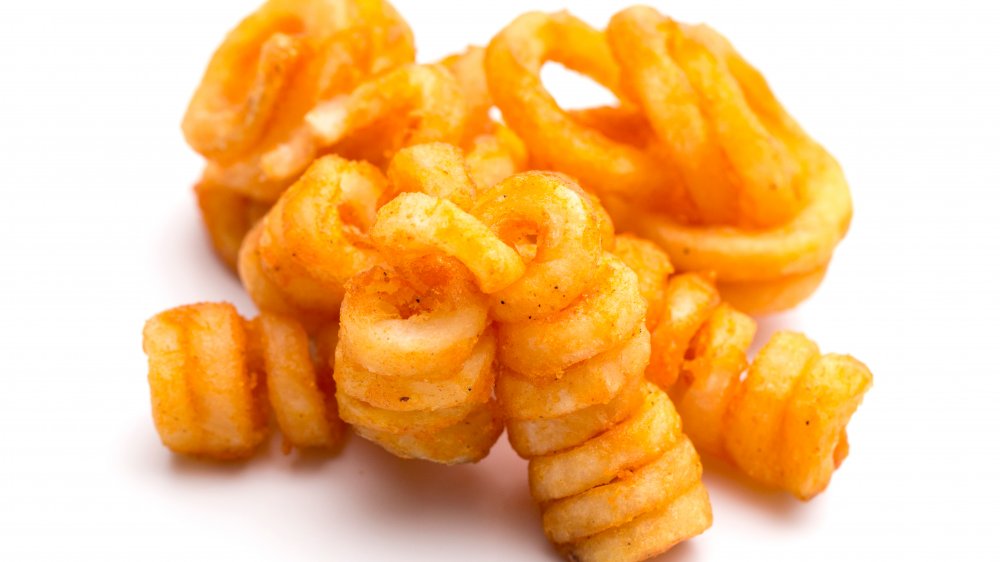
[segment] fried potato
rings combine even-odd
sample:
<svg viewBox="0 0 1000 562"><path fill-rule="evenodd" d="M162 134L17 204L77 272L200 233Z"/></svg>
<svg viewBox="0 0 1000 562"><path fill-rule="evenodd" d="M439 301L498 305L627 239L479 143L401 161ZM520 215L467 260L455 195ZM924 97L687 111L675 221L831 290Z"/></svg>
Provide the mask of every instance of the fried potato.
<svg viewBox="0 0 1000 562"><path fill-rule="evenodd" d="M649 361L650 341L648 330L642 329L637 335L618 346L575 365L548 379L526 377L508 369L497 381L496 393L507 420L525 420L555 418L576 412L589 407L607 404L619 394L625 385L640 377Z"/></svg>
<svg viewBox="0 0 1000 562"><path fill-rule="evenodd" d="M263 223L258 223L245 237L240 249L239 260L237 265L240 281L247 293L260 310L291 316L303 323L310 332L330 322L329 313L303 309L293 303L277 285L270 280L261 262L259 246L260 237L263 229Z"/></svg>
<svg viewBox="0 0 1000 562"><path fill-rule="evenodd" d="M766 484L787 490L803 500L811 499L827 487L834 471L847 455L846 426L872 382L871 374L865 365L848 356L834 355L820 356L817 346L800 334L781 332L765 345L752 365L746 379L736 393L727 411L725 443L728 454L735 464L752 477Z"/></svg>
<svg viewBox="0 0 1000 562"><path fill-rule="evenodd" d="M702 467L697 452L689 440L684 436L660 457L646 465L633 471L626 471L612 482L546 505L543 509L543 526L548 537L554 544L567 544L624 525L642 515L661 508L686 492L701 480Z"/></svg>
<svg viewBox="0 0 1000 562"><path fill-rule="evenodd" d="M376 407L404 412L446 409L470 402L481 403L491 396L496 378L493 364L495 353L495 339L492 330L488 329L481 337L458 371L448 376L435 377L431 380L422 380L405 377L385 375L368 371L351 360L341 349L336 358L335 378L340 392Z"/></svg>
<svg viewBox="0 0 1000 562"><path fill-rule="evenodd" d="M544 376L553 374L615 347L638 333L637 325L644 323L646 305L639 291L637 276L615 256L605 253L597 270L597 282L583 292L578 299L565 308L549 315L518 322L503 323L498 327L499 357L506 366L526 376Z"/></svg>
<svg viewBox="0 0 1000 562"><path fill-rule="evenodd" d="M652 352L650 364L647 370L647 377L665 390L670 389L678 377L685 353L693 337L720 302L720 297L711 279L699 274L681 274L669 279L664 297L665 306L660 323L652 334Z"/></svg>
<svg viewBox="0 0 1000 562"><path fill-rule="evenodd" d="M597 562L609 560L624 562L637 562L654 557L668 550L677 544L700 534L712 525L712 514L707 491L703 484L699 481L687 492L662 509L645 514L624 525L584 539L563 549L571 560L582 562Z"/></svg>
<svg viewBox="0 0 1000 562"><path fill-rule="evenodd" d="M436 198L449 201L464 211L469 211L475 199L477 189L469 175L463 151L457 146L445 143L428 143L407 147L401 150L392 158L386 173L389 180L389 189L383 194L380 206L394 199L401 193L423 193Z"/></svg>
<svg viewBox="0 0 1000 562"><path fill-rule="evenodd" d="M636 273L639 283L639 290L647 304L646 323L647 328L651 331L655 329L659 323L664 312L666 299L668 279L673 272L673 267L667 254L653 243L630 234L624 234L616 237L616 245L612 252Z"/></svg>
<svg viewBox="0 0 1000 562"><path fill-rule="evenodd" d="M697 444L702 452L725 456L723 437L725 429L724 420L727 408L740 382L740 376L747 367L746 354L752 343L756 330L756 322L724 303L716 308L692 340L685 354L692 358L684 362L683 371L677 382L669 391L669 395L683 419L687 434Z"/></svg>
<svg viewBox="0 0 1000 562"><path fill-rule="evenodd" d="M396 274L382 267L375 267L357 276L349 282L341 313L341 340L346 344L345 353L368 371L418 380L439 380L459 371L487 326L488 304L472 283L459 277L450 280L450 285L428 293L419 293Z"/></svg>
<svg viewBox="0 0 1000 562"><path fill-rule="evenodd" d="M305 124L306 116L318 103L350 92L368 77L414 61L415 54L411 30L391 5L381 0L359 2L351 0L270 0L235 28L215 54L182 122L185 136L191 146L210 159L210 174L215 182L260 200L273 201L308 166L321 148Z"/></svg>
<svg viewBox="0 0 1000 562"><path fill-rule="evenodd" d="M801 207L804 199L798 180L796 162L780 139L774 137L752 110L743 94L738 81L719 58L678 23L645 6L637 6L621 11L612 18L607 31L608 42L621 67L626 89L640 103L668 154L664 164L677 167L703 224L723 224L746 228L769 227L787 222Z"/></svg>
<svg viewBox="0 0 1000 562"><path fill-rule="evenodd" d="M261 364L261 372L266 373L266 386L272 412L286 441L286 449L291 446L302 449L309 448L333 448L339 444L343 435L343 423L339 417L331 392L332 385L321 381L310 352L310 342L305 330L299 323L290 318L264 312L247 326L252 342L250 348Z"/></svg>
<svg viewBox="0 0 1000 562"><path fill-rule="evenodd" d="M592 203L571 180L562 175L537 172L527 172L510 177L481 195L472 209L472 214L508 245L517 248L528 265L521 278L492 296L492 315L499 322L522 321L542 317L565 307L575 300L589 284L595 273L601 254L601 233L598 217L592 210Z"/></svg>
<svg viewBox="0 0 1000 562"><path fill-rule="evenodd" d="M526 170L528 166L528 157L527 150L523 142L511 129L500 123L492 122L485 133L480 134L465 143L467 169L471 179L480 191L493 187L509 177Z"/></svg>
<svg viewBox="0 0 1000 562"><path fill-rule="evenodd" d="M643 379L638 376L633 376L614 397L605 403L597 404L584 409L557 417L519 420L510 418L506 421L509 440L514 450L523 458L530 458L548 455L576 447L585 441L602 433L632 416L642 404L645 397Z"/></svg>
<svg viewBox="0 0 1000 562"><path fill-rule="evenodd" d="M404 458L420 459L443 464L454 464L476 462L486 457L503 430L502 418L495 402L491 401L484 405L475 409L469 416L457 424L447 428L427 433L413 433L393 434L356 426L355 431L361 436L378 444L394 455Z"/></svg>
<svg viewBox="0 0 1000 562"><path fill-rule="evenodd" d="M463 93L466 103L467 113L466 132L462 144L466 145L479 135L491 128L492 120L490 116L490 111L494 104L490 94L485 72L485 48L478 46L469 46L465 51L448 56L439 62L457 81Z"/></svg>
<svg viewBox="0 0 1000 562"><path fill-rule="evenodd" d="M450 201L444 200L421 193L402 193L379 210L377 222L371 232L372 241L391 265L404 276L408 271L408 264L418 262L422 257L437 255L455 259L470 271L481 291L488 294L500 292L525 274L525 265L518 253L490 231L488 227ZM416 281L413 275L407 275L411 282Z"/></svg>
<svg viewBox="0 0 1000 562"><path fill-rule="evenodd" d="M602 197L612 194L624 194L670 208L690 207L683 190L676 190L673 197L662 192L671 185L680 185L654 156L645 150L607 136L600 130L580 122L560 107L541 81L540 71L546 62L556 62L593 79L621 97L619 69L605 40L604 34L565 12L550 14L531 12L518 17L494 38L487 49L485 60L487 78L491 94L505 121L526 142L534 167L561 171L570 174Z"/></svg>
<svg viewBox="0 0 1000 562"><path fill-rule="evenodd" d="M262 384L257 373L249 369L247 361L247 338L242 319L231 304L202 303L175 308L156 315L147 322L143 331L143 348L149 359L149 379L154 423L164 445L176 453L221 460L249 458L267 436L266 401L261 399Z"/></svg>
<svg viewBox="0 0 1000 562"><path fill-rule="evenodd" d="M543 502L567 497L609 482L625 471L643 466L656 458L680 436L680 419L665 393L650 384L644 389L645 399L643 406L629 419L573 449L546 456L532 458L529 463L529 482L532 494L536 501Z"/></svg>
<svg viewBox="0 0 1000 562"><path fill-rule="evenodd" d="M341 392L336 395L342 419L354 427L375 430L382 434L427 434L453 426L463 421L478 406L483 403L467 402L443 409L398 411L390 409L376 407Z"/></svg>
<svg viewBox="0 0 1000 562"><path fill-rule="evenodd" d="M717 288L723 299L742 312L752 315L764 315L789 310L804 301L816 291L826 276L827 269L825 265L814 271L791 274L770 280L737 282L719 282Z"/></svg>

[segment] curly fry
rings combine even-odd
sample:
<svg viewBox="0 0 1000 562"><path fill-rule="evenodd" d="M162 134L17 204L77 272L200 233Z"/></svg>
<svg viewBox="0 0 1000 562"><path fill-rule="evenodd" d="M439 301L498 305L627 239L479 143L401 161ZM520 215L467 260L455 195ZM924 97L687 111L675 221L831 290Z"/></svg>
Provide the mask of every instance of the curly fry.
<svg viewBox="0 0 1000 562"><path fill-rule="evenodd" d="M564 225L547 218L562 232L571 226L573 235L551 245L539 235L534 261L529 261L527 278L543 250L559 249L555 255L587 255L592 247L598 256L598 268L572 273L588 280L571 301L527 318L499 319L497 328L501 369L496 392L505 414L509 440L518 454L529 459L529 482L533 497L542 505L544 531L558 548L573 560L601 560L620 550L628 560L639 560L666 550L676 543L703 532L711 523L711 509L702 484L700 460L680 430L680 418L664 392L643 379L649 361L650 341L645 320L646 305L636 273L603 247L601 208L562 175L522 174L500 184L489 196L489 212L481 213L485 223L501 233L504 220L520 223L539 220L522 209L530 204L548 214L573 219ZM622 253L641 262L656 251L625 240ZM670 262L649 257L649 270L663 272ZM667 530L655 525L684 516L686 524ZM616 246L614 236L608 236L611 248Z"/></svg>
<svg viewBox="0 0 1000 562"><path fill-rule="evenodd" d="M259 231L247 236L242 253L245 260L241 265L241 277L250 295L261 309L292 314L312 326L316 323L306 317L329 321L337 317L344 290L343 284L356 273L374 265L379 258L368 242L367 231L374 222L376 204L385 188L385 179L377 169L366 163L350 162L334 156L327 156L316 161L295 185L284 194L262 221Z"/></svg>
<svg viewBox="0 0 1000 562"><path fill-rule="evenodd" d="M285 437L287 447L331 449L340 443L343 425L332 402L332 381L323 381L323 373L314 367L305 330L292 318L266 314L247 324L229 303L203 303L175 308L161 313L148 320L143 333L143 347L149 359L149 379L155 425L165 445L176 453L221 460L249 458L267 436L267 412L272 410Z"/></svg>
<svg viewBox="0 0 1000 562"><path fill-rule="evenodd" d="M722 61L679 24L648 7L636 6L620 12L612 18L607 31L609 44L619 62L630 93L636 96L668 153L665 163L677 168L704 224L721 224L747 228L769 227L785 223L795 215L805 200L797 180L797 164L783 143L771 134L747 103L739 84Z"/></svg>
<svg viewBox="0 0 1000 562"><path fill-rule="evenodd" d="M273 202L315 156L319 148L305 124L305 116L320 102L348 93L368 77L413 61L415 55L411 30L391 5L381 0L270 0L231 32L213 58L184 118L183 129L190 145L210 159L208 174L213 182L260 200Z"/></svg>
<svg viewBox="0 0 1000 562"><path fill-rule="evenodd" d="M810 499L827 487L837 466L847 455L846 426L872 381L868 368L850 356L821 355L815 344L800 334L780 332L766 344L751 365L746 357L756 331L755 321L721 300L710 278L694 274L682 274L668 280L662 321L654 330L651 361L646 377L668 391L682 417L689 436L701 452L727 459L752 478L764 484L791 492L802 500ZM745 380L740 376L750 366Z"/></svg>
<svg viewBox="0 0 1000 562"><path fill-rule="evenodd" d="M602 33L567 13L546 14L534 12L520 16L492 40L487 50L485 63L490 92L506 121L528 146L534 166L563 171L581 180L583 184L603 197L610 194L623 194L656 204L657 208L688 209L690 205L679 183L651 153L603 134L599 129L587 126L562 109L542 83L540 71L544 63L551 60L588 76L614 92L619 93L619 70Z"/></svg>

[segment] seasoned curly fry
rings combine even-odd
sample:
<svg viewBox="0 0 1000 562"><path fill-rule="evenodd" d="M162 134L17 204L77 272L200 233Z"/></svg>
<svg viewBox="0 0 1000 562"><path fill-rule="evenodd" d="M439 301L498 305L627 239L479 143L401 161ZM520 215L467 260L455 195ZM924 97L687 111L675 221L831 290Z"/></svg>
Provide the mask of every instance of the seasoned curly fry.
<svg viewBox="0 0 1000 562"><path fill-rule="evenodd" d="M165 446L177 453L223 460L249 458L267 436L267 410L260 396L263 386L258 374L248 367L246 355L247 340L242 319L231 305L205 303L175 308L159 314L148 321L143 332L143 348L149 359L149 380L155 425Z"/></svg>
<svg viewBox="0 0 1000 562"><path fill-rule="evenodd" d="M528 172L511 177L483 193L472 210L472 214L509 245L517 249L529 263L523 276L510 286L492 295L492 314L500 322L525 321L562 309L581 294L595 273L601 252L601 233L590 200L581 194L568 178L555 174Z"/></svg>
<svg viewBox="0 0 1000 562"><path fill-rule="evenodd" d="M260 200L272 201L304 170L320 148L305 125L305 116L319 103L350 92L368 77L413 61L415 55L411 30L391 5L381 0L270 0L231 32L213 58L185 116L183 127L189 144L210 159L208 175L213 182Z"/></svg>
<svg viewBox="0 0 1000 562"><path fill-rule="evenodd" d="M540 72L543 65L551 60L588 76L614 92L619 93L619 70L602 33L567 13L546 14L535 12L520 16L493 39L487 50L485 63L490 91L505 120L527 145L534 165L540 168L563 171L579 179L585 186L601 195L622 194L656 204L657 208L686 209L690 206L680 185L657 160L654 154L603 134L598 128L590 127L562 109L542 83Z"/></svg>
<svg viewBox="0 0 1000 562"><path fill-rule="evenodd" d="M258 231L246 236L240 272L247 291L261 309L290 314L313 326L316 320L329 321L337 317L344 290L342 285L353 275L377 263L378 258L368 241L367 231L374 221L376 204L385 188L385 178L377 169L366 163L347 161L335 156L327 156L316 161L295 185L290 188L264 218Z"/></svg>
<svg viewBox="0 0 1000 562"><path fill-rule="evenodd" d="M337 416L330 386L315 369L304 329L291 318L266 314L247 324L228 303L204 303L180 307L160 313L146 323L143 346L149 358L149 380L156 426L165 446L177 453L222 460L242 459L251 456L267 436L267 411L272 410L286 440L286 447L331 449L340 443L343 425Z"/></svg>
<svg viewBox="0 0 1000 562"><path fill-rule="evenodd" d="M674 276L667 282L663 319L655 329L652 341L652 360L645 376L668 391L684 421L686 432L701 452L727 459L756 481L788 491L805 501L827 487L834 471L847 455L846 425L871 383L871 374L863 364L850 357L834 355L820 356L817 346L802 335L782 332L771 338L751 365L746 357L756 331L756 322L721 300L710 279L693 273ZM749 366L748 376L740 379Z"/></svg>
<svg viewBox="0 0 1000 562"><path fill-rule="evenodd" d="M338 414L329 371L317 370L310 352L310 341L303 326L291 318L264 312L249 324L248 333L252 336L249 348L260 372L266 373L266 386L272 412L286 441L286 448L333 448L341 442L344 426Z"/></svg>
<svg viewBox="0 0 1000 562"><path fill-rule="evenodd" d="M750 228L769 227L787 222L801 208L804 198L796 177L796 164L785 145L773 136L754 113L744 97L739 84L722 61L679 24L648 7L636 6L616 14L609 24L607 35L610 46L620 64L628 92L637 98L668 154L664 164L676 166L703 224L722 224Z"/></svg>
<svg viewBox="0 0 1000 562"><path fill-rule="evenodd" d="M636 273L604 248L600 206L562 176L523 174L504 182L487 195L490 209L479 216L496 231L502 232L503 220L513 221L516 228L541 230L555 223L560 233L569 230L574 236L548 241L540 234L529 255L527 278L544 250L554 257L598 252L598 266L591 271L574 271L588 280L573 298L558 308L498 322L499 360L502 365L496 392L505 414L509 440L518 454L529 459L529 482L534 498L542 505L544 526L549 539L572 559L603 559L594 553L611 545L640 559L667 550L677 542L703 532L711 523L711 509L700 480L701 464L680 430L680 419L666 394L642 378L649 360L649 335L645 321L646 304ZM672 534L643 527L649 536L643 539L641 547L631 548L633 522L656 517L679 510L693 523ZM641 261L656 251L626 239L623 254ZM534 290L531 285L515 284L506 292L514 302ZM648 271L664 272L669 263L650 258ZM537 218L523 210L531 204L546 211ZM538 220L548 214L565 223ZM698 500L688 503L678 500L690 494Z"/></svg>

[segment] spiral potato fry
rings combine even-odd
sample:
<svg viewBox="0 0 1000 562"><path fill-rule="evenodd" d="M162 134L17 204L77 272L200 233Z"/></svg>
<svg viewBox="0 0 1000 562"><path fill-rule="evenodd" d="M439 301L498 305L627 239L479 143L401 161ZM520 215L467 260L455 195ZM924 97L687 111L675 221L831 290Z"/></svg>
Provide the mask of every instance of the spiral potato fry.
<svg viewBox="0 0 1000 562"><path fill-rule="evenodd" d="M367 163L347 161L335 156L327 156L316 161L295 185L291 187L245 240L241 250L240 275L249 294L260 309L294 315L310 327L336 319L344 292L343 284L354 275L374 265L379 258L368 242L367 231L374 222L376 205L386 187L384 175Z"/></svg>
<svg viewBox="0 0 1000 562"><path fill-rule="evenodd" d="M143 348L149 359L149 379L155 424L164 444L176 453L220 460L242 459L251 456L267 436L267 414L269 405L285 438L285 448L333 448L341 441L343 423L338 419L330 381L317 374L310 351L310 343L304 329L294 319L265 313L251 322L244 321L231 304L203 303L175 308L159 314L148 321L144 330Z"/></svg>
<svg viewBox="0 0 1000 562"><path fill-rule="evenodd" d="M759 72L746 62L725 38L707 26L681 25L647 7L632 7L614 16L605 34L589 28L567 14L529 13L515 20L491 41L485 60L491 94L509 124L523 138L535 165L571 174L602 198L620 230L634 232L666 249L680 271L715 271L723 297L746 313L764 314L791 308L812 294L822 281L835 248L846 233L852 213L849 191L839 166L784 110ZM543 64L552 59L590 76L613 91L622 105L564 112L545 89L538 74Z"/></svg>
<svg viewBox="0 0 1000 562"><path fill-rule="evenodd" d="M636 274L604 247L599 207L564 176L529 172L505 180L478 200L472 211L486 226L521 252L528 266L522 279L494 295L493 311L503 311L507 300L517 306L547 299L554 290L564 302L557 308L547 301L544 307L529 307L498 321L500 374L496 392L505 415L510 442L518 454L529 459L529 482L534 499L542 505L544 530L551 541L572 560L643 560L703 531L711 524L711 511L701 479L701 466L697 455L681 431L679 417L665 393L642 379L650 355L644 300ZM566 286L565 280L581 278L586 281ZM530 243L523 238L526 231L536 235ZM681 518L686 525L667 525Z"/></svg>
<svg viewBox="0 0 1000 562"><path fill-rule="evenodd" d="M846 426L871 384L871 374L865 365L850 356L832 354L821 355L815 344L800 334L780 331L767 343L750 366L746 379L740 381L739 377L745 366L745 350L752 338L753 320L723 305L715 311L696 339L682 376L671 392L688 426L698 429L689 435L702 450L728 459L750 477L767 485L788 491L800 499L807 500L822 492L848 453Z"/></svg>
<svg viewBox="0 0 1000 562"><path fill-rule="evenodd" d="M664 163L676 167L703 224L723 224L746 228L763 228L785 223L800 209L803 198L796 177L796 162L779 138L772 134L750 108L738 82L719 59L695 37L685 31L680 24L645 6L636 6L615 14L605 32L612 50L620 64L628 92L637 98L667 152Z"/></svg>
<svg viewBox="0 0 1000 562"><path fill-rule="evenodd" d="M710 277L690 273L673 276L664 285L661 320L652 327L652 356L645 377L668 391L684 421L685 431L701 452L727 459L756 481L791 492L804 501L823 491L847 454L846 426L871 383L871 374L863 364L848 356L820 354L815 344L799 334L781 332L771 338L751 365L746 357L756 332L756 321L723 302ZM664 279L661 272L632 259L642 285Z"/></svg>
<svg viewBox="0 0 1000 562"><path fill-rule="evenodd" d="M542 83L540 70L547 61L557 62L592 79L616 93L620 93L620 71L601 32L565 12L550 14L532 12L519 17L493 39L487 50L485 62L490 92L506 121L527 145L532 162L538 168L565 172L580 180L584 186L602 196L620 194L655 204L657 208L688 209L690 204L682 190L672 188L680 185L657 159L654 153L606 135L561 108Z"/></svg>
<svg viewBox="0 0 1000 562"><path fill-rule="evenodd" d="M273 202L312 160L321 147L305 125L305 116L319 103L350 92L368 77L414 61L413 33L392 6L383 0L271 0L238 25L227 37L214 56L184 118L183 129L190 145L210 160L206 175L215 183L257 199Z"/></svg>
<svg viewBox="0 0 1000 562"><path fill-rule="evenodd" d="M474 202L475 192L460 152L442 145L424 145L401 151L390 164L391 194L400 193L380 209L370 239L392 268L375 267L350 280L341 316L342 335L335 367L342 416L362 435L397 455L448 464L474 462L485 456L503 429L500 412L492 396L496 345L493 330L489 327L487 291L501 290L522 275L525 267L518 254L463 209Z"/></svg>

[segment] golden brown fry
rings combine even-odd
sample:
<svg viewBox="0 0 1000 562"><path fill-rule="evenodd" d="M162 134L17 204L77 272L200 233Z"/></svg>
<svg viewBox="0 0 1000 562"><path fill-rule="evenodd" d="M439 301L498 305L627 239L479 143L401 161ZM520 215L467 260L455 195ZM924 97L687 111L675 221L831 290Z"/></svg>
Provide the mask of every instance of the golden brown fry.
<svg viewBox="0 0 1000 562"><path fill-rule="evenodd" d="M183 127L189 144L211 160L208 175L213 182L260 200L273 201L307 167L320 147L305 124L305 117L318 103L350 92L368 77L413 61L415 55L411 30L391 5L381 0L271 0L233 29L213 58L185 116Z"/></svg>
<svg viewBox="0 0 1000 562"><path fill-rule="evenodd" d="M678 377L685 353L696 332L709 317L720 301L719 295L711 279L705 276L696 274L683 274L672 277L667 284L664 297L665 307L661 315L661 321L652 334L652 353L647 375L649 379L665 389L670 389Z"/></svg>
<svg viewBox="0 0 1000 562"><path fill-rule="evenodd" d="M561 310L547 315L540 311L538 318L530 316L524 321L502 323L498 330L499 358L506 366L526 376L548 376L568 368L574 364L589 359L618 345L638 333L637 324L643 323L646 306L639 291L637 276L617 258L605 253L596 270L597 281L582 293L577 299Z"/></svg>
<svg viewBox="0 0 1000 562"><path fill-rule="evenodd" d="M500 322L529 321L561 309L578 298L595 274L601 253L601 236L599 218L592 210L592 203L571 180L562 175L539 172L525 172L511 177L481 194L471 213L509 245L517 249L528 264L526 271L517 281L491 296L493 316Z"/></svg>
<svg viewBox="0 0 1000 562"><path fill-rule="evenodd" d="M539 168L566 172L603 197L612 194L624 194L634 199L654 203L658 208L687 209L690 205L682 189L670 189L680 185L652 153L603 134L600 129L582 124L561 108L542 83L539 71L546 62L553 61L588 76L614 92L619 93L619 70L602 33L567 13L546 14L533 12L519 17L492 40L487 50L485 63L490 91L505 120L527 145L534 165Z"/></svg>
<svg viewBox="0 0 1000 562"><path fill-rule="evenodd" d="M350 359L368 370L376 373L418 380L438 380L450 378L460 371L488 325L486 300L470 281L460 277L449 279L449 286L426 292L419 292L394 272L380 267L375 267L355 277L347 284L347 294L341 312L341 340Z"/></svg>
<svg viewBox="0 0 1000 562"><path fill-rule="evenodd" d="M374 221L376 204L385 188L385 178L377 169L366 163L346 161L334 155L318 159L294 186L287 191L265 217L259 227L246 238L241 253L240 274L247 291L260 309L292 315L312 329L337 318L344 291L343 285L351 276L376 264L379 258L368 242L368 230Z"/></svg>
<svg viewBox="0 0 1000 562"><path fill-rule="evenodd" d="M572 557L597 553L614 560L613 547L630 556L652 555L705 530L711 524L711 509L700 483L701 463L680 430L680 418L665 393L642 378L649 359L649 333L645 325L646 304L637 274L607 250L617 246L613 233L606 233L600 203L584 194L566 176L525 174L511 178L526 187L523 191L499 189L514 182L509 180L490 193L492 211L481 215L494 230L503 233L501 217L514 223L506 239L517 245L528 261L528 276L544 249L559 248L560 254L575 255L594 244L600 254L597 271L575 270L587 279L575 300L551 305L547 289L519 293L516 282L510 293L519 297L529 296L553 308L521 318L498 318L499 360L502 365L496 392L505 412L509 439L516 453L529 459L529 483L533 496L542 506L545 531L558 548ZM642 268L647 292L663 294L670 261L649 245L626 238L621 251ZM562 233L567 228L551 218L538 219L522 209L534 200L535 209L553 208L561 214L549 213L586 236L566 237L558 246L540 235L527 243L517 235L524 231L546 233L536 225L556 224ZM655 527L655 523L683 516L690 519L668 532ZM573 198L552 198L553 193L575 194L581 206L565 205ZM564 192L540 189L558 185ZM647 535L640 540L633 537L637 531Z"/></svg>
<svg viewBox="0 0 1000 562"><path fill-rule="evenodd" d="M667 318L653 334L652 355L659 359L648 368L646 376L668 390L684 421L689 436L701 452L730 460L750 477L766 485L786 490L805 501L826 489L834 471L847 455L846 425L871 383L871 374L864 365L850 357L834 355L821 356L815 344L799 334L779 333L764 347L742 381L740 377L748 366L747 355L757 327L752 319L719 300L708 278L687 274L673 277L668 284Z"/></svg>
<svg viewBox="0 0 1000 562"><path fill-rule="evenodd" d="M816 345L800 335L791 333L778 333L761 351L727 409L724 438L727 453L734 463L756 480L789 491L804 501L810 499L827 488L834 471L847 455L846 426L872 382L871 373L864 364L848 356L830 354L820 357Z"/></svg>
<svg viewBox="0 0 1000 562"><path fill-rule="evenodd" d="M691 489L662 509L641 515L627 524L584 539L562 549L571 559L581 562L598 562L608 560L624 562L637 562L654 557L668 550L677 544L700 534L711 526L713 519L707 491L702 482L696 482Z"/></svg>
<svg viewBox="0 0 1000 562"><path fill-rule="evenodd" d="M522 278L526 266L515 250L507 245L485 225L453 203L422 193L403 193L382 207L378 213L378 220L371 232L371 239L389 264L416 284L420 283L419 276L413 273L409 265L434 255L454 259L468 269L480 290L486 293L496 293Z"/></svg>
<svg viewBox="0 0 1000 562"><path fill-rule="evenodd" d="M260 398L263 386L256 373L249 368L246 355L247 339L242 319L231 304L203 303L175 308L156 315L147 322L143 332L143 348L149 359L149 379L154 423L165 446L177 453L219 460L232 460L250 457L267 436L266 402Z"/></svg>
<svg viewBox="0 0 1000 562"><path fill-rule="evenodd" d="M469 175L464 154L459 147L444 143L428 143L405 148L399 151L390 162L387 171L387 175L390 185L382 197L383 204L393 200L401 193L413 192L422 193L441 199L447 200L466 211L470 209L476 197L476 187Z"/></svg>
<svg viewBox="0 0 1000 562"><path fill-rule="evenodd" d="M582 362L578 363L550 378L527 377L509 369L498 379L496 394L508 420L526 420L554 418L570 414L589 407L607 404L615 398L630 381L636 380L635 375L645 369L650 353L649 332L643 328L638 334L619 345Z"/></svg>
<svg viewBox="0 0 1000 562"><path fill-rule="evenodd" d="M305 330L298 322L291 318L265 312L251 322L248 327L252 343L250 347L260 364L261 372L266 373L266 387L272 411L286 442L286 451L292 446L300 449L317 448L331 449L340 443L343 433L343 424L338 415L332 394L332 381L323 381L320 377L330 375L329 370L316 370L310 351L310 342Z"/></svg>
<svg viewBox="0 0 1000 562"><path fill-rule="evenodd" d="M503 430L502 417L493 401L475 409L469 416L460 422L443 430L395 434L364 427L355 427L356 432L363 437L378 444L390 452L402 458L411 458L446 464L473 463L485 458Z"/></svg>
<svg viewBox="0 0 1000 562"><path fill-rule="evenodd" d="M754 113L744 97L738 81L731 74L725 64L682 26L648 7L636 6L622 11L612 18L607 31L608 40L621 68L628 92L637 98L667 152L664 165L676 167L703 224L722 224L748 228L769 227L787 222L802 206L804 197L797 179L797 166L786 146L771 134Z"/></svg>

